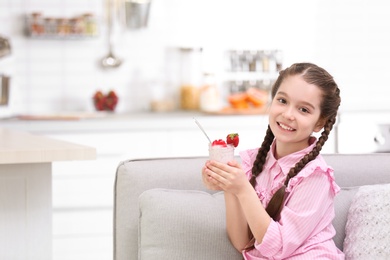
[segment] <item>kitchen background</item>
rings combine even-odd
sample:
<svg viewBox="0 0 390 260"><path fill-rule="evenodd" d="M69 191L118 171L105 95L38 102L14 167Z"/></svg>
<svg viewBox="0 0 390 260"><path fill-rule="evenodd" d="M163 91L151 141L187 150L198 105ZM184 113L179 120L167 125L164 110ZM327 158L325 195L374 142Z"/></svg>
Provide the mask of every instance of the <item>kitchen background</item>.
<svg viewBox="0 0 390 260"><path fill-rule="evenodd" d="M313 62L327 69L335 78L341 89L342 96L340 136L338 140L342 147L342 152L372 151L377 148L373 142L377 124L389 124L390 104L389 67L390 53L390 10L386 0L335 1L305 0L290 1L286 0L269 1L261 0L152 0L148 26L141 30L126 30L116 21L113 30L113 53L124 61L117 69L103 70L99 63L108 53L107 39L106 0L0 0L0 35L9 38L12 48L12 54L0 60L0 74L11 75L12 84L10 108L0 107L0 117L18 114L90 113L94 111L92 97L96 90L108 91L115 90L119 97L116 114L135 114L149 111L152 98L164 96L177 97L179 91L177 66L180 62L171 50L181 47L203 47L205 71L223 75L223 53L227 50L282 50L284 67L296 62L307 61ZM69 138L68 133L79 143L86 142L98 147L99 159L89 164L78 163L76 172L73 163L66 162L54 164L53 189L53 259L112 259L112 189L114 169L118 162L118 154L129 152L123 143L130 134L125 128L132 123L119 121L105 128L117 126L122 132L118 133L114 131L107 133L103 130L95 135L85 132L84 125L93 126L96 122L91 123L83 121L74 129L75 122L45 123L20 123L32 129L45 129L46 133L55 132L54 137ZM38 11L49 17L71 17L86 13L93 13L98 29L98 36L77 39L39 38L27 36L25 32L26 16ZM166 140L160 137L174 136L182 130L159 131L159 125L169 124L169 114L160 114L152 127L154 139L151 144ZM149 116L142 115L134 120L147 124ZM153 135L140 129L137 137L145 138ZM388 126L384 126L383 135L389 140ZM15 124L6 120L0 124ZM213 124L205 118L206 126ZM190 146L199 143L196 138ZM382 135L379 141L386 143Z"/></svg>
<svg viewBox="0 0 390 260"><path fill-rule="evenodd" d="M10 39L12 46L12 55L0 61L0 73L12 75L13 113L39 113L73 111L93 111L91 97L96 90L115 89L121 100L117 108L117 112L148 110L150 99L161 86L167 94L174 93L177 86L172 85L175 71L170 70L172 61L167 50L173 47L199 46L204 47L206 70L217 72L221 69L218 59L222 51L232 49L278 49L283 51L283 67L299 61L314 62L326 68L335 78L342 90L342 111L369 110L389 110L390 76L388 72L390 56L389 42L390 12L385 0L339 1L314 1L310 0L282 1L243 0L239 2L230 0L152 0L148 28L140 30L126 30L116 23L113 32L113 43L114 53L125 61L120 67L112 70L102 70L98 63L108 53L105 0L0 0L0 34ZM93 13L98 24L98 36L87 39L37 39L25 36L25 16L37 11L48 17L70 17L85 13Z"/></svg>

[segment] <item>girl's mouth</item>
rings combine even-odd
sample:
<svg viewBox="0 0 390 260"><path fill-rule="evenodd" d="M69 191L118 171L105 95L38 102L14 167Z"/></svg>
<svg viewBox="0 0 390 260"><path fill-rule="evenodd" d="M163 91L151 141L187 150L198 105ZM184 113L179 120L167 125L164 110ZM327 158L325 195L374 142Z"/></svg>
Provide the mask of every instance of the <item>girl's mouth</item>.
<svg viewBox="0 0 390 260"><path fill-rule="evenodd" d="M295 131L295 129L283 124L279 122L276 123L283 129L287 131Z"/></svg>

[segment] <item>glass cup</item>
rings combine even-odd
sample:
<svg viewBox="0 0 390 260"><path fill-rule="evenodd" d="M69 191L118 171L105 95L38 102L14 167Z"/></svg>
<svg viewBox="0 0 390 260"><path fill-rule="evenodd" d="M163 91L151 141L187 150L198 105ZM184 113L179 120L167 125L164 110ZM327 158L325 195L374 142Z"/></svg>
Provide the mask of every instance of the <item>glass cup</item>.
<svg viewBox="0 0 390 260"><path fill-rule="evenodd" d="M212 146L213 145L209 144L209 158L210 160L214 160L219 162L226 163L233 160L234 158L234 146L230 145L226 145L228 146L226 147L220 145L216 145Z"/></svg>

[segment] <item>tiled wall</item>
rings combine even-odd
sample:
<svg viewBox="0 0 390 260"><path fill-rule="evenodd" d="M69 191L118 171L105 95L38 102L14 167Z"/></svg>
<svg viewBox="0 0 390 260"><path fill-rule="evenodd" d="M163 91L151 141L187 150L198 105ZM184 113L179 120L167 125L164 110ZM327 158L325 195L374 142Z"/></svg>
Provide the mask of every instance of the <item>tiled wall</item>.
<svg viewBox="0 0 390 260"><path fill-rule="evenodd" d="M390 56L390 11L385 0L339 1L302 0L294 1L282 0L278 1L250 0L235 1L231 0L153 0L148 29L141 31L125 31L117 26L114 35L114 52L126 62L119 68L109 71L102 70L98 65L99 60L107 53L106 30L104 19L104 0L0 0L0 34L10 37L13 49L12 57L0 60L0 73L12 74L14 93L18 92L15 110L25 113L56 111L92 111L91 96L96 89L115 89L122 98L117 111L145 110L149 108L150 84L155 80L164 85L162 75L168 75L165 51L167 47L189 45L202 46L211 53L217 53L229 48L280 49L284 51L284 65L298 61L309 61L314 62L328 69L335 77L342 89L344 110L375 109L390 110L389 64ZM97 15L100 25L100 36L89 40L41 40L28 38L23 35L24 16L34 11L41 11L45 14L56 16L70 16L84 12L92 12Z"/></svg>

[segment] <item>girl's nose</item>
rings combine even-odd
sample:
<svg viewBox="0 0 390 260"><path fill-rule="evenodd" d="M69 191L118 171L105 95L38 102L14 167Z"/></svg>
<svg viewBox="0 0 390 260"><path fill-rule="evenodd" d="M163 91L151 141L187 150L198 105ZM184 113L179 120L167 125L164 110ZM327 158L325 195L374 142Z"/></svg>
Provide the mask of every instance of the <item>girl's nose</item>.
<svg viewBox="0 0 390 260"><path fill-rule="evenodd" d="M294 113L294 109L291 107L287 107L289 108L286 108L283 114L284 117L289 120L294 120L295 118Z"/></svg>

